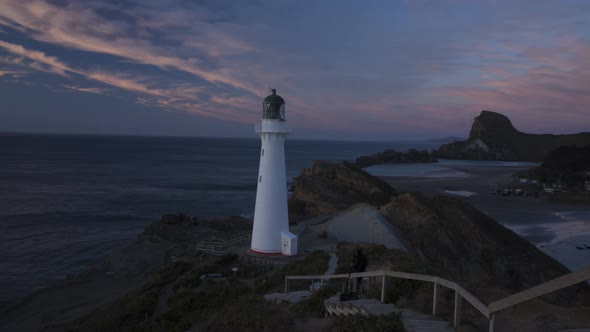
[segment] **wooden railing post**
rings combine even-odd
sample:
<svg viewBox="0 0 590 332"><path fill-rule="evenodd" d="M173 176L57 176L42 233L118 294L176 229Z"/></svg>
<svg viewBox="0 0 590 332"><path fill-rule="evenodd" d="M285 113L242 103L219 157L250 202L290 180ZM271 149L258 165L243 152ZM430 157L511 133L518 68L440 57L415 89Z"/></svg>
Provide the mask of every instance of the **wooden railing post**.
<svg viewBox="0 0 590 332"><path fill-rule="evenodd" d="M489 332L493 332L494 328L495 318L495 313L491 313L489 321Z"/></svg>
<svg viewBox="0 0 590 332"><path fill-rule="evenodd" d="M287 279L285 279L285 294L287 294L289 290L289 280Z"/></svg>
<svg viewBox="0 0 590 332"><path fill-rule="evenodd" d="M437 282L434 282L433 285L434 286L433 293L433 298L432 311L432 315L436 315L437 304L438 300L438 290L439 286Z"/></svg>
<svg viewBox="0 0 590 332"><path fill-rule="evenodd" d="M455 291L454 316L454 321L453 326L456 330L460 325L461 315L461 306L462 298L458 291L456 289Z"/></svg>
<svg viewBox="0 0 590 332"><path fill-rule="evenodd" d="M385 297L386 278L386 276L384 275L382 275L381 296L381 302L384 303Z"/></svg>

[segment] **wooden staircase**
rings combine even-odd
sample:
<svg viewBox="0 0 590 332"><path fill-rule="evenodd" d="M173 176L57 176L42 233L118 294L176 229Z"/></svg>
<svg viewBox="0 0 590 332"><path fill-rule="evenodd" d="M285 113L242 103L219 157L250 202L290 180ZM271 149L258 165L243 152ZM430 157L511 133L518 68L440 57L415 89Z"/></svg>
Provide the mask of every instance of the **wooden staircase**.
<svg viewBox="0 0 590 332"><path fill-rule="evenodd" d="M393 313L400 311L392 304L387 304L375 299L369 299L369 298L346 301L340 301L340 296L339 294L324 300L324 305L328 315L341 315L345 316L352 315L362 315L367 317L373 315L380 315Z"/></svg>
<svg viewBox="0 0 590 332"><path fill-rule="evenodd" d="M382 303L379 299L364 298L348 301L340 301L340 294L324 300L324 304L328 315L340 315L344 316L355 315L361 315L367 317L371 316L384 315L395 313L401 313L401 318L407 332L452 332L454 330L449 323L435 316L419 313L410 309L398 309L394 304Z"/></svg>
<svg viewBox="0 0 590 332"><path fill-rule="evenodd" d="M407 332L450 332L455 331L450 325L447 321L441 319L435 316L425 314L414 311L410 309L403 309L402 314L402 320L405 328Z"/></svg>
<svg viewBox="0 0 590 332"><path fill-rule="evenodd" d="M322 286L328 280L340 279L345 280L351 278L367 278L380 279L381 301L384 305L387 278L398 278L423 281L433 283L432 315L420 314L407 309L402 310L402 318L407 326L407 331L454 331L449 326L442 323L436 316L439 293L439 287L445 287L454 291L454 302L452 318L452 323L455 328L459 328L461 324L461 308L463 302L468 303L488 319L489 332L494 331L496 313L530 300L573 285L590 280L590 266L557 278L486 305L457 283L436 276L416 274L397 271L373 271L348 274L285 276L285 293L289 293L289 282L297 280L309 280L313 282L319 280ZM345 301L352 304L338 304L333 300L325 308L332 314L354 314L371 315L367 308L371 307L372 303L362 301L355 305L353 301ZM386 308L375 304L373 308ZM394 313L394 309L382 309L383 311L390 310ZM587 328L578 331L586 332Z"/></svg>
<svg viewBox="0 0 590 332"><path fill-rule="evenodd" d="M196 251L201 252L201 256L207 255L211 255L220 256L226 254L226 249L232 246L247 242L251 239L251 233L247 233L225 241L218 240L206 241L202 241L196 244L194 248Z"/></svg>

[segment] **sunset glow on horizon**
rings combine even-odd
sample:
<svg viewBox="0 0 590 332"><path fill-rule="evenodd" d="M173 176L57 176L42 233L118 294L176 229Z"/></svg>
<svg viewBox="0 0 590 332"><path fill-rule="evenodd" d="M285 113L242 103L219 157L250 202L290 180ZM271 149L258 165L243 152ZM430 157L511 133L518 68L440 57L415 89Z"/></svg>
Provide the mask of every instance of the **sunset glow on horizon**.
<svg viewBox="0 0 590 332"><path fill-rule="evenodd" d="M562 134L590 131L590 1L436 1L420 0L390 1L208 1L154 0L144 1L2 0L0 8L0 132L32 132L254 137L253 122L260 117L262 99L274 88L286 101L287 118L296 138L384 140L411 140L457 136L466 137L474 117L484 109L508 115L517 129L525 132Z"/></svg>

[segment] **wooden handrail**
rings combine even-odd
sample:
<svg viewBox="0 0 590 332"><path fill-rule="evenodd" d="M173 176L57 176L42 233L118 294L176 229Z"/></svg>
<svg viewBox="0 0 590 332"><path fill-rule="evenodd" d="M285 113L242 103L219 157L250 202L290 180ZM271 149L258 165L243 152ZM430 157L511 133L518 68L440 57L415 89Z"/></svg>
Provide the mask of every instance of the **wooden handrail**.
<svg viewBox="0 0 590 332"><path fill-rule="evenodd" d="M198 249L199 247L203 248L213 248L218 249L221 247L225 247L235 243L240 242L246 240L250 238L250 234L245 234L241 235L225 241L202 241L198 243L195 245Z"/></svg>
<svg viewBox="0 0 590 332"><path fill-rule="evenodd" d="M434 284L433 303L433 314L436 314L437 291L438 285L446 287L455 291L455 309L454 326L458 327L460 319L460 302L461 298L468 302L489 320L489 331L493 332L495 321L495 313L499 311L547 294L576 284L590 279L590 267L557 278L492 303L487 306L460 285L454 282L439 277L427 275L417 274L395 271L374 271L345 274L321 275L311 275L289 276L285 276L285 292L288 292L288 280L321 280L345 278L370 277L380 276L387 277L391 277L431 282ZM381 297L383 302L384 297L383 288ZM383 279L382 285L386 284Z"/></svg>
<svg viewBox="0 0 590 332"><path fill-rule="evenodd" d="M238 236L226 241L202 241L196 244L194 248L199 251L204 252L198 257L201 258L205 255L210 254L221 255L225 253L224 249L229 246L237 243L241 242L250 238L250 233Z"/></svg>
<svg viewBox="0 0 590 332"><path fill-rule="evenodd" d="M351 278L356 277L382 276L385 271L369 271L367 272L358 272L349 274L349 273L340 274L322 275L309 275L289 276L285 276L285 279L290 280L307 280L324 279L322 280L331 279L347 278L350 276Z"/></svg>
<svg viewBox="0 0 590 332"><path fill-rule="evenodd" d="M473 295L462 287L454 282L435 276L410 273L395 271L371 271L367 272L350 273L351 278L364 277L384 276L422 281L435 283L454 290L464 299L476 308L484 316L489 319L490 317L490 312L487 306L484 304ZM289 276L284 277L287 280L322 280L331 279L348 278L349 274L334 274L332 275L311 275Z"/></svg>
<svg viewBox="0 0 590 332"><path fill-rule="evenodd" d="M493 313L521 303L547 294L558 290L590 279L590 267L557 278L523 291L509 296L505 298L492 303L488 306L491 313Z"/></svg>

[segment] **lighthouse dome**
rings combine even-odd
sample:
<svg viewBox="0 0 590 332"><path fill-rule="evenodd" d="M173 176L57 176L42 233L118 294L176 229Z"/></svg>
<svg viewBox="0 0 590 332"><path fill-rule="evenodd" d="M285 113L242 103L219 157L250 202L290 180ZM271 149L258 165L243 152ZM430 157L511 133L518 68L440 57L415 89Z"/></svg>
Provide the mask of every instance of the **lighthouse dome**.
<svg viewBox="0 0 590 332"><path fill-rule="evenodd" d="M280 96L276 94L276 89L272 89L272 94L268 96L264 99L264 103L272 103L285 104L285 103L284 99Z"/></svg>
<svg viewBox="0 0 590 332"><path fill-rule="evenodd" d="M272 89L272 94L266 97L263 102L263 119L272 119L285 120L285 102L283 98L276 94L276 89Z"/></svg>

